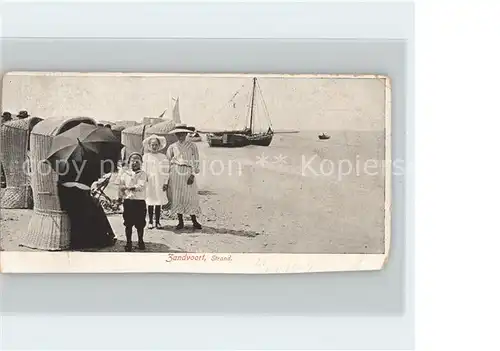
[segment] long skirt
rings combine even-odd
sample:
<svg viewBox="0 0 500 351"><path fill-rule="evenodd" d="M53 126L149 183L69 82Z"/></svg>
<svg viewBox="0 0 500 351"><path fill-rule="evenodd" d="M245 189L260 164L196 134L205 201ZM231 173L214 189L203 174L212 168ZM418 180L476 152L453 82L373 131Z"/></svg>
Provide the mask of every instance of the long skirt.
<svg viewBox="0 0 500 351"><path fill-rule="evenodd" d="M169 185L168 194L171 200L170 212L175 214L192 215L201 215L201 210L199 200L198 188L196 182L196 176L193 184L190 185L186 184L191 173L189 166L180 166L172 163L170 170Z"/></svg>
<svg viewBox="0 0 500 351"><path fill-rule="evenodd" d="M89 191L84 190L74 187L69 188L62 186L58 186L61 208L67 212L70 220L71 228L71 234L70 245L71 249L78 249L101 248L114 245L116 239L108 219L104 211L98 202L91 196Z"/></svg>

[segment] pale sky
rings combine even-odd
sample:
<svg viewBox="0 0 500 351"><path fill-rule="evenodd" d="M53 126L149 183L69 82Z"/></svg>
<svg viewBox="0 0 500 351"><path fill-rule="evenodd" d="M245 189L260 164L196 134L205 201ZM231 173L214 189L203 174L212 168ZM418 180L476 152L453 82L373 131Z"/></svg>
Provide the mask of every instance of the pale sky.
<svg viewBox="0 0 500 351"><path fill-rule="evenodd" d="M65 75L44 75L10 74L3 78L2 111L18 112L23 109L34 115L44 118L56 116L86 116L108 121L127 120L142 121L143 117L159 116L167 108L172 109L173 99L179 97L181 121L194 126L201 130L237 128L244 128L252 82L252 76L242 77L211 77L191 76L187 77L157 76ZM385 87L384 80L372 78L294 78L259 77L258 81L274 129L313 130L383 130L385 122ZM255 120L258 125L267 126L262 101L256 100ZM240 90L233 103L229 102L231 97Z"/></svg>

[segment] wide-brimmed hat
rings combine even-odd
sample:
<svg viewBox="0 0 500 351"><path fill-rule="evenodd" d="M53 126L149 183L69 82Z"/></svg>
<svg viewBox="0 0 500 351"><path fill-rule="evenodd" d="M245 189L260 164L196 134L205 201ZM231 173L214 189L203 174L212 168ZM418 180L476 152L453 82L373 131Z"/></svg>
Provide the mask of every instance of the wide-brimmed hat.
<svg viewBox="0 0 500 351"><path fill-rule="evenodd" d="M22 110L18 113L17 117L20 118L28 118L29 116L28 112L26 110Z"/></svg>
<svg viewBox="0 0 500 351"><path fill-rule="evenodd" d="M176 124L174 128L167 134L185 133L191 133L195 131L195 128L193 127L189 127L185 124Z"/></svg>
<svg viewBox="0 0 500 351"><path fill-rule="evenodd" d="M144 139L143 144L145 150L150 150L150 144L151 140L156 139L159 141L160 145L158 149L158 151L164 149L167 145L167 141L165 137L154 134Z"/></svg>
<svg viewBox="0 0 500 351"><path fill-rule="evenodd" d="M2 117L12 117L12 114L10 112L6 111L2 113Z"/></svg>

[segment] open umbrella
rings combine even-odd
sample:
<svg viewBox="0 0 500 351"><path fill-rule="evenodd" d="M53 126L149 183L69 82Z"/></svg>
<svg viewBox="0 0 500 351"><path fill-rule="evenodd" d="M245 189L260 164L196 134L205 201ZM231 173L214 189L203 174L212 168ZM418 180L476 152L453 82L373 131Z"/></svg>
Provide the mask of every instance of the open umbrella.
<svg viewBox="0 0 500 351"><path fill-rule="evenodd" d="M81 123L76 126L54 137L52 142L48 157L46 159L53 167L57 167L57 161L67 161L71 160L80 161L86 159L86 155L91 154L97 155L101 154L106 157L114 153L113 151L119 151L121 144L109 128L92 125L84 123Z"/></svg>

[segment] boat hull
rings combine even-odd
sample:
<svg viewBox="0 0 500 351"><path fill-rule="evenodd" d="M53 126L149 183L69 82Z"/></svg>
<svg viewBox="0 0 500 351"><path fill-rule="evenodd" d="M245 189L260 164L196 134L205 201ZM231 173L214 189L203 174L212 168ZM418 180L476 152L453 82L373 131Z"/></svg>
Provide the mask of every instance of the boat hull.
<svg viewBox="0 0 500 351"><path fill-rule="evenodd" d="M207 136L207 140L209 144L209 146L214 147L242 147L246 146L250 144L248 139L246 135L242 134L230 134L216 135L212 134Z"/></svg>
<svg viewBox="0 0 500 351"><path fill-rule="evenodd" d="M327 140L331 138L328 136L319 136L317 137L321 140Z"/></svg>
<svg viewBox="0 0 500 351"><path fill-rule="evenodd" d="M266 147L270 145L272 141L273 137L273 133L266 133L268 134L254 135L248 137L248 138L251 145L262 146Z"/></svg>
<svg viewBox="0 0 500 351"><path fill-rule="evenodd" d="M229 133L220 135L210 134L206 137L208 142L211 147L244 147L250 145L262 146L266 147L270 145L272 141L273 135L272 133L261 134L255 135L250 135Z"/></svg>

